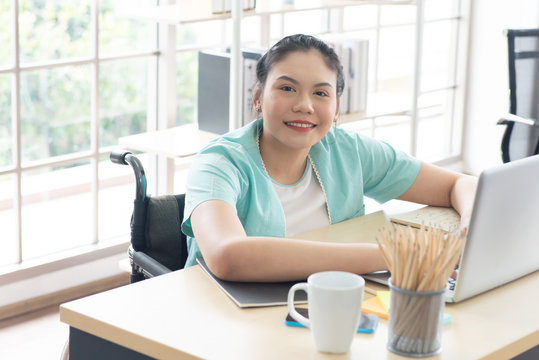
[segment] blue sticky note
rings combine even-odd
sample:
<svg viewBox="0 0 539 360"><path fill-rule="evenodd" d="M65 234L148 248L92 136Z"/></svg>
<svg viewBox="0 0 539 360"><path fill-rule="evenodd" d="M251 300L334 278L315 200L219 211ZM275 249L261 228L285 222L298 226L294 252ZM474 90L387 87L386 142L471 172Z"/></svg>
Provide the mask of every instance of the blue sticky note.
<svg viewBox="0 0 539 360"><path fill-rule="evenodd" d="M445 325L449 324L451 321L451 315L450 315L446 313L443 314L442 324Z"/></svg>

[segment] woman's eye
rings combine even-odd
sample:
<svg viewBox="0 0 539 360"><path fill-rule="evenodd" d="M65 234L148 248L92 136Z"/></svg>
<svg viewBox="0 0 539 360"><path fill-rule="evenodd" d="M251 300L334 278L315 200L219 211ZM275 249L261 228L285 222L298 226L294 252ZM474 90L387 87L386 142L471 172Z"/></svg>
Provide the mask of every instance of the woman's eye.
<svg viewBox="0 0 539 360"><path fill-rule="evenodd" d="M325 97L328 96L324 91L316 91L315 94L316 95Z"/></svg>
<svg viewBox="0 0 539 360"><path fill-rule="evenodd" d="M294 89L292 87L288 86L282 86L280 89L284 91L294 91Z"/></svg>

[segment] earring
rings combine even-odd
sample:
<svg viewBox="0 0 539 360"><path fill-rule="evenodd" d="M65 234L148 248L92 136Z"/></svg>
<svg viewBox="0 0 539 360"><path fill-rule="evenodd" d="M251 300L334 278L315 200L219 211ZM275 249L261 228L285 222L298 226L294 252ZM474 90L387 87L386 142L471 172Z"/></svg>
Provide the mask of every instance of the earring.
<svg viewBox="0 0 539 360"><path fill-rule="evenodd" d="M255 111L258 113L262 112L261 111L261 105L259 104L257 104L255 108Z"/></svg>

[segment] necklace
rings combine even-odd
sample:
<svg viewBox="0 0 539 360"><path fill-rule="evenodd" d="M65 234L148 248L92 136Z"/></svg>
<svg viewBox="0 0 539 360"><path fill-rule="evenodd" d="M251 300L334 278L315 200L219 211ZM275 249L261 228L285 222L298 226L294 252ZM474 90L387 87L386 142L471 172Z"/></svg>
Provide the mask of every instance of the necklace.
<svg viewBox="0 0 539 360"><path fill-rule="evenodd" d="M320 175L312 159L310 154L307 155L311 167L315 174L322 191L325 199L326 199L326 207L329 223L330 224L332 224L331 215L324 186L321 180ZM271 178L267 170L263 159L261 154L260 147L260 140L261 130L259 130L256 139L257 150L258 149L260 155L262 166L267 176Z"/></svg>
<svg viewBox="0 0 539 360"><path fill-rule="evenodd" d="M258 131L258 133L256 139L256 143L258 151L260 155L262 166L267 176L269 177L269 174L267 170L263 159L261 154L260 145L260 141L261 131Z"/></svg>

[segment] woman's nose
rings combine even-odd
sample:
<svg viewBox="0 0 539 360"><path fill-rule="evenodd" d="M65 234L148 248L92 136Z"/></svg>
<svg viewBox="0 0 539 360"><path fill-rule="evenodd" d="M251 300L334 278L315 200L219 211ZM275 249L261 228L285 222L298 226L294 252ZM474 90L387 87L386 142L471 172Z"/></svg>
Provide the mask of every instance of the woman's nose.
<svg viewBox="0 0 539 360"><path fill-rule="evenodd" d="M314 110L312 102L309 96L307 95L299 95L297 99L293 106L293 111L295 112L312 113Z"/></svg>

